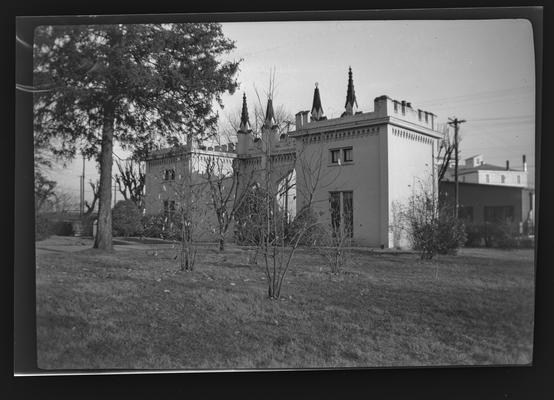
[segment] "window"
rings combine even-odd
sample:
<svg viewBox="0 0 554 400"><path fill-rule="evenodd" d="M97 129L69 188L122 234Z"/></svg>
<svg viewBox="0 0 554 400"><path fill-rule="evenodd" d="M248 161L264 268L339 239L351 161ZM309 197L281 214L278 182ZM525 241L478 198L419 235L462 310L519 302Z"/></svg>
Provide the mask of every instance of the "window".
<svg viewBox="0 0 554 400"><path fill-rule="evenodd" d="M506 179L505 175L501 175L501 183L503 183L504 184L506 180Z"/></svg>
<svg viewBox="0 0 554 400"><path fill-rule="evenodd" d="M331 218L331 222L332 228L334 232L338 231L340 228L340 192L330 192L330 200Z"/></svg>
<svg viewBox="0 0 554 400"><path fill-rule="evenodd" d="M340 164L342 160L342 162L353 162L353 148L351 147L345 147L347 148L331 149L330 152L331 163L334 164ZM342 158L341 155L341 151L342 153Z"/></svg>
<svg viewBox="0 0 554 400"><path fill-rule="evenodd" d="M340 150L336 149L338 150L331 150L331 163L337 163L339 162L340 154Z"/></svg>
<svg viewBox="0 0 554 400"><path fill-rule="evenodd" d="M341 220L343 223L344 231L343 232L346 236L352 238L353 236L353 191L345 191L341 192L330 192L330 200L331 222L334 236L341 233Z"/></svg>
<svg viewBox="0 0 554 400"><path fill-rule="evenodd" d="M353 237L353 194L352 190L347 192L342 192L343 196L343 217L345 229L345 233L347 237Z"/></svg>
<svg viewBox="0 0 554 400"><path fill-rule="evenodd" d="M485 222L497 223L500 222L509 222L513 221L514 213L514 206L484 206L484 214Z"/></svg>
<svg viewBox="0 0 554 400"><path fill-rule="evenodd" d="M164 200L163 203L164 212L164 216L169 217L171 217L175 212L175 201L173 200Z"/></svg>
<svg viewBox="0 0 554 400"><path fill-rule="evenodd" d="M344 162L352 162L353 160L353 149L351 148L347 148L343 149L343 158Z"/></svg>
<svg viewBox="0 0 554 400"><path fill-rule="evenodd" d="M519 175L517 175L517 184L521 184L521 176Z"/></svg>
<svg viewBox="0 0 554 400"><path fill-rule="evenodd" d="M173 169L166 169L165 171L164 169L163 178L165 180L175 180L175 170Z"/></svg>
<svg viewBox="0 0 554 400"><path fill-rule="evenodd" d="M490 183L490 178L489 174L486 174L485 179L486 177L486 183Z"/></svg>

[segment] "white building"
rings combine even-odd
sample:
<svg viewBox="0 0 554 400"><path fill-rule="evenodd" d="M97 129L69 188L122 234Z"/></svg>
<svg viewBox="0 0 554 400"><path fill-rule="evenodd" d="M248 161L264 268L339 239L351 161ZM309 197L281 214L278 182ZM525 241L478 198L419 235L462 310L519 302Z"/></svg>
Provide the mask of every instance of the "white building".
<svg viewBox="0 0 554 400"><path fill-rule="evenodd" d="M498 185L514 186L519 187L528 187L528 182L526 156L522 155L522 163L521 168L510 168L509 160L506 161L505 167L485 163L483 155L479 154L465 159L458 167L459 182ZM454 181L454 168L450 167L446 172L443 181Z"/></svg>
<svg viewBox="0 0 554 400"><path fill-rule="evenodd" d="M158 213L170 200L171 194L156 183L170 165L180 175L186 172L191 160L212 156L238 160L235 166L243 175L251 171L262 171L270 164L276 173L276 182L295 174L297 194L287 196L287 202L295 201L291 208L301 209L306 203L306 189L311 179L302 166L318 161L319 179L312 204L316 213L333 226L346 224L356 245L387 248L409 246L397 226L396 205L405 204L416 191L426 190L438 193L435 160L440 133L436 129L436 116L431 112L413 108L410 102L394 100L386 96L375 97L373 111L363 112L358 110L352 74L349 70L345 111L339 118L327 119L324 115L319 89L315 87L312 110L297 112L295 130L278 137L274 120L272 103L269 99L261 135L257 136L250 128L245 97L243 107L236 151L199 150L189 146L177 152L157 153L147 160L146 198L146 213Z"/></svg>

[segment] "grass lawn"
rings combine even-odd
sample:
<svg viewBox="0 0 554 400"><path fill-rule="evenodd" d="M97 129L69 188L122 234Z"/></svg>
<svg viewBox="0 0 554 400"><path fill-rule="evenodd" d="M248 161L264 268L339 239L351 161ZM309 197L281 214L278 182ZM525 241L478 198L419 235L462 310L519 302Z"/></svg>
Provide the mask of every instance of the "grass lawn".
<svg viewBox="0 0 554 400"><path fill-rule="evenodd" d="M174 250L163 244L156 253L147 249L157 245L118 246L114 253L101 253L89 248L93 243L86 239L56 237L37 243L37 311L38 365L44 369L172 369L426 366L451 365L524 364L532 361L534 293L533 250L463 249L459 256L444 256L432 261L421 261L413 254L353 252L348 268L339 276L330 275L322 259L308 251L300 250L282 288L282 300L272 301L266 299L267 288L262 267L247 265L248 251L234 246L221 254L214 248L202 248L196 272L180 272ZM72 241L71 251L64 251L63 241Z"/></svg>

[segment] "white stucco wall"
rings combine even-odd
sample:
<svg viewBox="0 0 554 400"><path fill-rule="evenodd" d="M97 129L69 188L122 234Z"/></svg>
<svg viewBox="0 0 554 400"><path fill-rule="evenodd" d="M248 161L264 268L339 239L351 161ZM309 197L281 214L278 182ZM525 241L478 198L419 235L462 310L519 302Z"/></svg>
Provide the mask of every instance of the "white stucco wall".
<svg viewBox="0 0 554 400"><path fill-rule="evenodd" d="M177 190L182 183L182 179L188 171L186 159L188 159L184 153L176 156L153 160L148 160L146 164L145 189L145 206L147 214L157 214L163 211L163 200L175 200ZM164 169L175 169L175 181L168 181L164 180Z"/></svg>
<svg viewBox="0 0 554 400"><path fill-rule="evenodd" d="M396 213L399 207L406 207L411 197L423 191L436 196L436 171L434 171L434 146L436 146L436 140L425 135L400 127L389 125L387 130L388 138L388 177L389 181L388 192L388 201L389 235L388 247L408 247L409 243L405 233L399 229L399 222Z"/></svg>
<svg viewBox="0 0 554 400"><path fill-rule="evenodd" d="M320 213L324 223L330 224L330 215L329 192L336 191L353 191L354 242L360 245L379 246L381 238L380 226L381 204L380 176L381 172L380 157L380 141L378 131L368 135L340 140L324 141L300 145L300 152L302 161L297 162L297 179L298 185L297 196L299 209L306 203L305 185L307 170L302 171L302 162L310 162L313 167L317 167L318 161L322 156L320 181L314 194L313 207L316 213ZM330 158L330 150L343 148L352 146L353 152L353 162L346 163L341 160L341 164L332 164ZM384 132L385 128L382 126L380 131ZM314 173L318 168L311 168Z"/></svg>

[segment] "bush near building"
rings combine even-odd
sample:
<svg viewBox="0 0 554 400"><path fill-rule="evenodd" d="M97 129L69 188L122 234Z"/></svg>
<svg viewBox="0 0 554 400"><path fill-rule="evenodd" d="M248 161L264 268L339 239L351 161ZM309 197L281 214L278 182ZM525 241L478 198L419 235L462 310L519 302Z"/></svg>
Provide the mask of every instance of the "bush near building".
<svg viewBox="0 0 554 400"><path fill-rule="evenodd" d="M454 216L453 208L447 205L437 203L434 195L426 190L421 193L413 196L405 207L400 207L400 227L407 232L408 238L413 249L420 252L421 259L432 259L435 255L440 254L456 255L459 248L463 246L466 241L466 233L463 221Z"/></svg>
<svg viewBox="0 0 554 400"><path fill-rule="evenodd" d="M146 215L141 218L142 234L143 237L159 238L169 240L181 240L181 232L179 219L176 214L172 214L168 215L161 212L160 214Z"/></svg>
<svg viewBox="0 0 554 400"><path fill-rule="evenodd" d="M451 216L447 212L441 214L436 218L425 220L421 220L413 219L409 221L409 229L411 242L414 250L421 252L421 258L426 259L430 259L439 254L456 255L460 247L462 247L466 240L465 231L463 222Z"/></svg>
<svg viewBox="0 0 554 400"><path fill-rule="evenodd" d="M141 234L143 229L141 221L142 216L140 210L132 200L124 200L118 202L114 207L112 213L112 227L114 236L122 236L126 237Z"/></svg>
<svg viewBox="0 0 554 400"><path fill-rule="evenodd" d="M491 223L490 222L478 224L466 224L466 231L467 239L465 245L468 247L483 247L506 248L532 248L534 245L534 238L527 236L521 236L517 225L504 222Z"/></svg>

